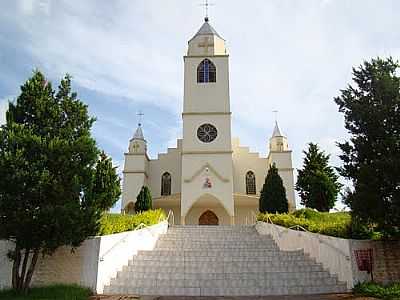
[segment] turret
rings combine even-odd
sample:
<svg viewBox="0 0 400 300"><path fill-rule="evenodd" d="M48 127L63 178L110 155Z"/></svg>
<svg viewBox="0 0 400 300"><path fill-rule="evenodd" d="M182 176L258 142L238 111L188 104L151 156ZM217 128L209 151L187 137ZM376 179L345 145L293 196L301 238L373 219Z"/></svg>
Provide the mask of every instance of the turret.
<svg viewBox="0 0 400 300"><path fill-rule="evenodd" d="M272 136L270 139L270 152L280 152L289 151L288 142L286 137L282 134L278 124L276 120Z"/></svg>
<svg viewBox="0 0 400 300"><path fill-rule="evenodd" d="M134 213L134 203L136 202L136 198L142 187L147 184L148 163L149 159L147 155L147 143L143 134L142 125L139 123L137 128L132 138L129 143L128 151L125 155L125 162L123 174L123 188L124 192L122 196L122 206L121 208L123 212Z"/></svg>
<svg viewBox="0 0 400 300"><path fill-rule="evenodd" d="M142 127L140 122L132 138L129 143L129 153L145 154L147 151L147 143L144 137Z"/></svg>

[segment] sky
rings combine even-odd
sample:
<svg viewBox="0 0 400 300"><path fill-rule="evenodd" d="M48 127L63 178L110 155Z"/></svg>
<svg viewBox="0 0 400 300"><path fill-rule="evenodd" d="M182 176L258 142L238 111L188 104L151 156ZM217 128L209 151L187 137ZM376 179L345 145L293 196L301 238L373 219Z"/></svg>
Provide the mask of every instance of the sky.
<svg viewBox="0 0 400 300"><path fill-rule="evenodd" d="M80 99L89 105L90 114L98 118L92 130L99 146L109 154L121 173L123 166L123 155L137 126L139 110L143 112L143 128L151 159L159 153L176 146L176 139L182 136L181 114L183 101L183 57L187 49L187 42L203 24L204 12L201 0L116 0L112 1L76 0L16 0L0 2L0 124L4 123L8 102L14 100L20 93L19 88L36 68L42 71L55 87L64 74L69 73L73 78L73 87ZM333 100L352 80L352 68L376 56L400 58L400 0L254 0L246 2L233 0L214 0L209 12L210 23L226 41L230 57L230 89L232 120L232 135L240 138L242 144L263 156L267 156L268 142L275 122L274 109L279 111L277 118L293 152L294 169L301 169L304 150L309 142L318 143L331 157L332 166L340 166L338 143L348 138L343 118ZM120 202L112 209L119 212Z"/></svg>

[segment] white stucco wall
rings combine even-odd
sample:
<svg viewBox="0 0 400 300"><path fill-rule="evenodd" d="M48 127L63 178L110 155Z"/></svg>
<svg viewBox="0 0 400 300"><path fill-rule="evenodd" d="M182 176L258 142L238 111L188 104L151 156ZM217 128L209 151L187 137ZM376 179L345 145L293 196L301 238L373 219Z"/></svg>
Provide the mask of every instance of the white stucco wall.
<svg viewBox="0 0 400 300"><path fill-rule="evenodd" d="M111 278L116 276L117 272L140 250L149 250L153 249L160 234L167 232L169 222L165 221L155 225L139 230L92 238L87 240L78 248L73 253L69 247L60 247L52 256L40 257L32 280L32 285L37 286L58 283L73 283L87 287L98 293L102 293L105 284L108 284ZM8 259L6 255L9 250L13 249L14 245L7 241L0 241L0 289L11 288L11 279L12 263Z"/></svg>
<svg viewBox="0 0 400 300"><path fill-rule="evenodd" d="M176 194L181 193L181 156L182 140L178 139L177 142L177 148L168 148L168 153L160 153L157 160L150 160L149 165L149 173L148 184L152 194L152 198L157 198L161 196L161 177L164 172L169 172L171 175L171 194Z"/></svg>
<svg viewBox="0 0 400 300"><path fill-rule="evenodd" d="M257 222L256 227L257 231L261 234L271 234L281 250L297 250L302 249L313 258L320 263L332 274L336 274L341 282L346 282L349 290L353 288L356 283L370 280L370 275L363 271L359 271L354 256L354 250L359 249L375 248L376 242L368 240L359 240L345 239L312 233L292 230L279 226L263 222Z"/></svg>
<svg viewBox="0 0 400 300"><path fill-rule="evenodd" d="M14 249L14 244L10 242L2 240L0 240L0 290L5 289L11 287L12 266L12 262L8 259L7 254L11 249Z"/></svg>
<svg viewBox="0 0 400 300"><path fill-rule="evenodd" d="M128 261L140 250L151 250L153 249L160 234L166 233L168 228L168 222L165 221L159 224L139 230L104 236L101 237L99 253L99 260L98 267L96 291L101 294L105 285L109 284L111 278L115 277L118 271L121 270L124 265L127 265Z"/></svg>
<svg viewBox="0 0 400 300"><path fill-rule="evenodd" d="M269 167L267 158L263 157L260 157L259 153L250 152L249 147L240 146L240 142L238 138L234 138L232 141L232 145L233 155L232 154L234 173L233 172L234 180L234 193L246 194L246 173L249 171L253 171L255 175L256 179L256 191L257 195L259 195L265 180Z"/></svg>

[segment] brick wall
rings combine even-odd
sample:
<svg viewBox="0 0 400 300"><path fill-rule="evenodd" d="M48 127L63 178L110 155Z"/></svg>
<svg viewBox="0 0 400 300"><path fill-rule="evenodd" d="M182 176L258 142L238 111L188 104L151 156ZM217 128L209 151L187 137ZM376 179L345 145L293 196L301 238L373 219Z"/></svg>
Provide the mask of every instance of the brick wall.
<svg viewBox="0 0 400 300"><path fill-rule="evenodd" d="M395 282L400 282L400 241L387 241L383 242L374 242L374 258L375 260L373 272L375 281L385 284Z"/></svg>

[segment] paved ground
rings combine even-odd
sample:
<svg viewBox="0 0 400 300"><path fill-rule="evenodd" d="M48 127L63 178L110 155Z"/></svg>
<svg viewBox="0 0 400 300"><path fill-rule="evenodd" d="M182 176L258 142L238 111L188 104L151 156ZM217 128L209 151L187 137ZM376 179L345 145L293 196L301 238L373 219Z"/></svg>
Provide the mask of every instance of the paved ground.
<svg viewBox="0 0 400 300"><path fill-rule="evenodd" d="M130 296L94 296L89 300L132 300L136 299L145 300L373 300L377 298L365 297L357 297L353 295L349 294L330 294L328 295L316 295L294 296L274 296L252 297L174 297L170 296L160 297L154 297L146 296L142 297Z"/></svg>

